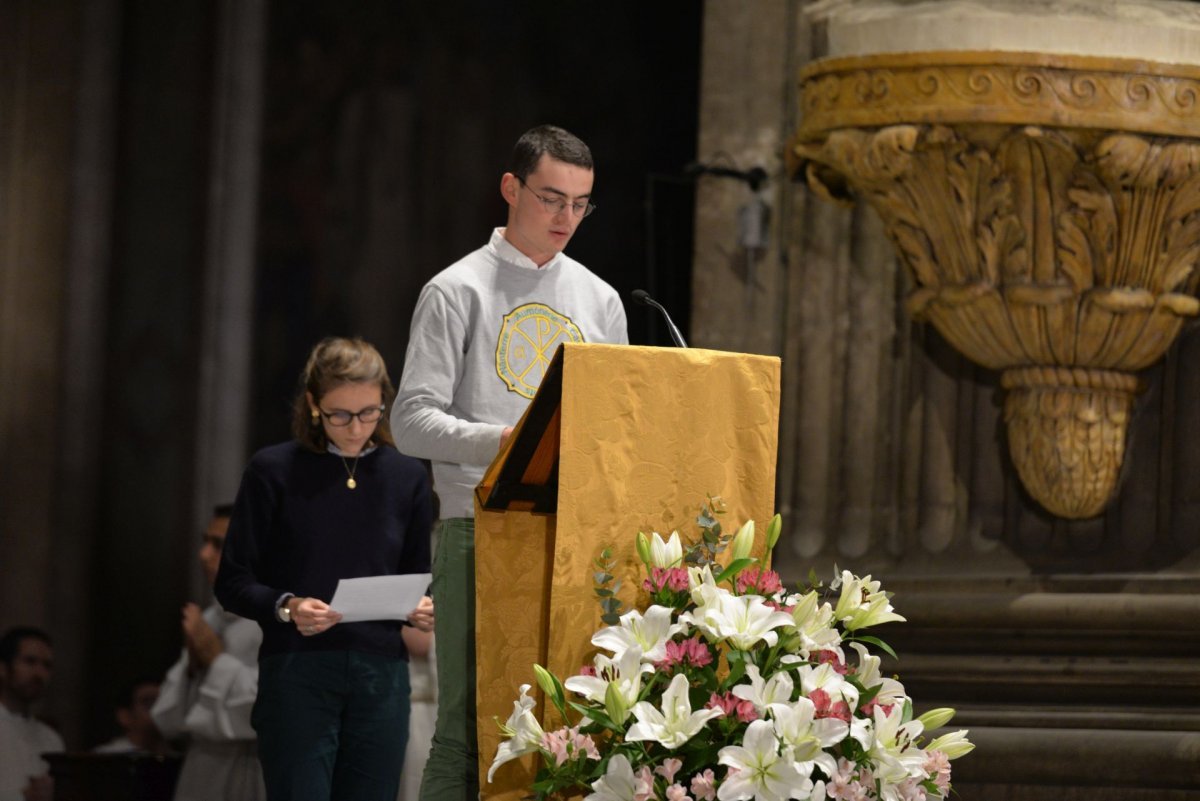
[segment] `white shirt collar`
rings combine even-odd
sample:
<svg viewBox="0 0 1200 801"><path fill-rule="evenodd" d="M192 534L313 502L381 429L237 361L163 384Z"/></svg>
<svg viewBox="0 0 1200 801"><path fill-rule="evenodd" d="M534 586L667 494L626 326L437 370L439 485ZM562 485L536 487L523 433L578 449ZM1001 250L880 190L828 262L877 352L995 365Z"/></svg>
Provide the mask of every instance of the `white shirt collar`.
<svg viewBox="0 0 1200 801"><path fill-rule="evenodd" d="M344 458L348 457L349 455L342 452L336 445L331 442L327 442L327 451ZM378 446L374 444L370 444L361 451L357 456L361 457L367 455L376 450Z"/></svg>
<svg viewBox="0 0 1200 801"><path fill-rule="evenodd" d="M517 248L504 237L505 227L496 227L489 242L489 246L497 257L518 267L540 271L551 269L557 265L562 256L562 251L558 252L540 268L536 263Z"/></svg>

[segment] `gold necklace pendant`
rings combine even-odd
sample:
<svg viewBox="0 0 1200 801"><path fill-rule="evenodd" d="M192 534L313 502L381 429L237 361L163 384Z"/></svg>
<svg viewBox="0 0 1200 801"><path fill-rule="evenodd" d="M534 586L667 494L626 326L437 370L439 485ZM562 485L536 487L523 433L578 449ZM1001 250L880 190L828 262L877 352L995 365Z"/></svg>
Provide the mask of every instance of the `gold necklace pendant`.
<svg viewBox="0 0 1200 801"><path fill-rule="evenodd" d="M347 462L345 457L341 456L342 461L348 476L346 483L346 487L351 490L355 489L357 485L354 475L357 467L359 456L355 456L353 467Z"/></svg>

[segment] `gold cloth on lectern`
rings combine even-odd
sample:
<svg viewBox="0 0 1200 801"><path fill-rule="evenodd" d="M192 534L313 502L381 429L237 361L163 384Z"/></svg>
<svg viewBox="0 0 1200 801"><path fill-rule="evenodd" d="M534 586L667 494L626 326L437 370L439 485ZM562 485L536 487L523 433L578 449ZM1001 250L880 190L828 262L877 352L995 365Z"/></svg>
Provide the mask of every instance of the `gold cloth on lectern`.
<svg viewBox="0 0 1200 801"><path fill-rule="evenodd" d="M478 723L482 798L514 800L526 795L537 766L532 756L499 767L492 785L485 778L501 738L496 721L506 721L521 684L533 684L537 715L548 730L562 724L537 688L532 667L537 662L564 680L590 661L590 636L602 625L592 582L593 563L605 546L612 546L625 608L634 606L640 575L633 544L637 530L696 534L695 518L709 494L725 500L727 527L751 519L759 522L756 549L761 552L766 524L774 513L780 374L779 358L704 350L567 343L556 355L531 406L476 490L476 622Z"/></svg>

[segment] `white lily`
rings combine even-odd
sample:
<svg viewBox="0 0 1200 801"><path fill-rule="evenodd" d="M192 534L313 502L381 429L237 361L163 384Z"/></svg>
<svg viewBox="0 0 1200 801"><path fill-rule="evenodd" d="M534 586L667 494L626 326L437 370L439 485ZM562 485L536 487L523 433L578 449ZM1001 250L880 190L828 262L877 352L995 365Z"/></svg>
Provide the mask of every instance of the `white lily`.
<svg viewBox="0 0 1200 801"><path fill-rule="evenodd" d="M488 771L487 780L490 784L494 773L500 765L524 755L538 751L544 734L543 730L531 710L535 705L535 701L527 695L532 685L524 684L519 688L520 696L514 703L514 709L503 728L509 738L500 744L493 762Z"/></svg>
<svg viewBox="0 0 1200 801"><path fill-rule="evenodd" d="M923 725L917 720L902 722L904 713L901 706L894 706L889 713L880 708L875 708L873 720L874 735L872 743L867 752L875 765L872 773L886 785L898 784L908 778L924 778L925 752L914 744L923 731ZM885 785L884 797L889 796Z"/></svg>
<svg viewBox="0 0 1200 801"><path fill-rule="evenodd" d="M735 696L751 702L760 716L765 716L768 707L774 704L785 704L789 701L794 688L793 680L786 670L777 672L767 680L763 680L759 668L750 662L746 667L746 675L750 681L749 685L740 683L733 687L732 692Z"/></svg>
<svg viewBox="0 0 1200 801"><path fill-rule="evenodd" d="M674 531L665 542L658 532L653 532L650 542L650 567L669 568L682 566L683 550L678 531Z"/></svg>
<svg viewBox="0 0 1200 801"><path fill-rule="evenodd" d="M641 741L650 740L658 742L668 749L674 749L683 745L705 727L706 722L723 714L720 709L703 709L693 712L688 694L689 682L684 674L677 674L663 694L661 711L648 702L644 701L637 703L632 710L638 721L629 728L625 736L626 741Z"/></svg>
<svg viewBox="0 0 1200 801"><path fill-rule="evenodd" d="M585 797L585 801L633 801L638 788L631 765L625 755L616 753L608 763L606 774L591 785L594 792Z"/></svg>
<svg viewBox="0 0 1200 801"><path fill-rule="evenodd" d="M606 708L618 724L623 723L629 710L636 702L641 690L641 677L643 673L653 672L654 668L641 662L641 648L632 645L614 660L603 654L597 654L594 659L595 676L576 675L569 678L563 683L566 688ZM620 709L614 710L610 701L610 684Z"/></svg>
<svg viewBox="0 0 1200 801"><path fill-rule="evenodd" d="M782 742L792 748L792 755L797 771L804 776L811 776L814 767L820 767L828 777L835 775L837 763L833 756L824 750L842 741L846 732L845 724L839 720L831 718L815 719L815 707L809 699L801 697L794 702L772 704L769 709L776 733Z"/></svg>
<svg viewBox="0 0 1200 801"><path fill-rule="evenodd" d="M906 621L904 617L894 612L887 595L880 590L880 582L872 580L870 575L860 578L847 571L843 571L841 578L841 593L834 612L835 619L842 622L848 632L893 621Z"/></svg>
<svg viewBox="0 0 1200 801"><path fill-rule="evenodd" d="M684 629L683 625L671 623L672 609L657 605L651 605L644 614L636 610L631 610L620 617L620 625L601 628L592 638L592 644L611 651L617 659L628 649L635 646L641 649L643 661L654 663L666 658L666 643L677 633Z"/></svg>
<svg viewBox="0 0 1200 801"><path fill-rule="evenodd" d="M799 679L803 696L810 697L816 689L822 690L829 698L831 705L844 700L851 713L850 724L840 720L835 721L840 728L843 736L847 734L856 740L865 748L869 748L872 740L870 722L852 714L857 709L860 696L858 690L833 669L832 665L826 663L817 666L803 665L796 670Z"/></svg>
<svg viewBox="0 0 1200 801"><path fill-rule="evenodd" d="M723 801L782 801L808 797L812 790L812 781L796 770L790 748L785 747L781 753L772 723L765 720L757 720L750 723L744 735L742 746L725 746L718 754L718 762L731 768L718 790L718 800Z"/></svg>
<svg viewBox="0 0 1200 801"><path fill-rule="evenodd" d="M791 615L766 605L765 599L758 595L735 596L727 590L702 583L693 593L693 598L698 600L695 610L678 616L680 623L693 625L700 629L710 641L726 640L731 646L740 650L749 650L761 641L773 647L779 639L776 629L793 624Z"/></svg>
<svg viewBox="0 0 1200 801"><path fill-rule="evenodd" d="M704 587L709 587L716 588L716 582L710 565L706 564L698 567L687 567L689 579L689 589L695 602L700 603L700 596L697 595L697 591Z"/></svg>
<svg viewBox="0 0 1200 801"><path fill-rule="evenodd" d="M880 668L882 660L877 656L871 655L865 646L859 643L853 642L849 645L859 654L859 665L856 675L860 683L865 689L869 690L878 685L882 685L874 699L877 704L885 705L902 704L907 698L905 689L899 681L882 675Z"/></svg>
<svg viewBox="0 0 1200 801"><path fill-rule="evenodd" d="M818 665L804 665L797 669L803 696L809 696L817 689L823 690L829 697L832 702L845 701L852 711L858 708L859 691L834 669L833 665L825 663Z"/></svg>
<svg viewBox="0 0 1200 801"><path fill-rule="evenodd" d="M798 651L806 657L814 651L834 649L841 644L841 635L834 625L835 621L833 607L828 603L818 604L818 595L814 590L796 600L792 613L794 626L802 639Z"/></svg>

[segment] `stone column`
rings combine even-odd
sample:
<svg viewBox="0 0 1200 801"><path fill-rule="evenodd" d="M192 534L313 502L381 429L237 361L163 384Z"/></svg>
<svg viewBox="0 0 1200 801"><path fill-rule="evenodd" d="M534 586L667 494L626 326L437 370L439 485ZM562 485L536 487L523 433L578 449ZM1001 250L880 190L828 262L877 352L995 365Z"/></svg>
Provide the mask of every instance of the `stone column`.
<svg viewBox="0 0 1200 801"><path fill-rule="evenodd" d="M224 0L219 4L215 53L212 127L202 304L196 437L193 533L190 543L196 543L216 504L233 502L247 457L253 333L255 250L257 231L267 5L266 0ZM207 594L198 566L189 572L195 598ZM192 563L196 565L194 545Z"/></svg>
<svg viewBox="0 0 1200 801"><path fill-rule="evenodd" d="M64 403L59 381L64 362L63 325L72 195L72 163L79 63L80 16L72 4L17 0L0 2L0 182L0 450L6 463L0 487L0 630L17 623L46 627L63 645L64 661L78 654L72 647L80 620L57 602L53 592L64 575L80 576L71 537L60 538L58 511L70 477L58 471L58 458L68 432L74 431L64 414L74 409ZM55 696L48 711L58 721L69 722L75 676L68 665L62 693Z"/></svg>
<svg viewBox="0 0 1200 801"><path fill-rule="evenodd" d="M790 0L758 0L750 14L742 4L710 2L705 5L700 126L697 159L706 166L741 171L762 168L769 178L756 192L746 181L715 175L700 176L696 197L696 228L691 337L685 332L689 344L699 347L778 355L783 345L777 324L784 312L785 266L779 238L783 229L778 221L790 211L780 206L787 195L782 161L783 139L796 104L790 75L795 69L798 5ZM760 218L755 210L765 208L767 225L761 240L746 225Z"/></svg>
<svg viewBox="0 0 1200 801"><path fill-rule="evenodd" d="M1199 731L1195 592L1200 556L1193 491L1181 477L1196 460L1192 388L1199 363L1195 335L1185 336L1162 364L1132 367L1142 381L1119 493L1102 515L1082 520L1057 519L1029 500L1007 456L998 372L969 362L950 342L959 332L899 319L890 347L874 350L887 401L871 412L872 375L854 360L872 358L866 345L878 332L860 324L861 295L871 284L853 280L865 253L883 241L883 229L856 225L847 230L824 221L825 237L849 236L851 257L830 260L850 289L840 296L825 289L837 280L821 274L793 283L790 298L816 292L826 303L809 303L808 334L785 351L784 369L847 360L828 387L803 390L834 401L782 410L806 436L782 440L781 465L796 464L779 493L798 501L775 562L787 577L826 576L833 564L880 578L909 622L878 632L902 654L895 668L920 709L956 706L978 750L955 766L955 790L970 799L1184 799L1200 781L1194 755ZM879 187L899 176L934 185L897 165L924 144L889 151L886 138L906 124L944 144L960 135L973 144L917 169L967 176L984 150L1003 160L993 129L1011 125L1020 135L1057 137L1083 156L1065 185L1019 180L1013 208L1053 204L1056 214L1034 227L1020 217L1035 291L1055 287L1055 255L1070 250L1056 224L1088 203L1085 190L1060 203L1054 194L1102 159L1087 148L1111 132L1133 131L1134 147L1194 153L1196 73L1188 64L1200 64L1200 9L1191 3L1141 1L1094 4L996 0L990 3L827 0L810 5L818 56L845 57L844 81L821 82L822 66L805 72L806 109L817 115L842 102L849 117L820 125L835 149L863 135L874 144L835 156L848 182L814 181L814 191L874 202L910 276L898 279L897 301L926 286L953 287L965 305L969 290L990 291L1020 273L1008 270L988 284L986 224L971 230L962 249L941 232L908 234L932 218L915 189L901 214L891 215ZM1003 68L986 66L972 73L971 91L1011 92L1013 119L986 120L978 102L960 119L866 118L875 103L906 96L899 58L921 75L912 97L946 86L938 66L973 54L939 52L967 49L1014 60L1006 51L1040 51L1054 63L1006 83ZM1173 197L1166 206L1190 227L1199 218L1193 157L1168 175L1143 168L1136 188L1114 177L1112 191ZM1189 254L1179 281L1136 285L1148 294L1174 291L1172 311L1194 309L1196 258ZM967 216L1003 195L1001 177L975 192L969 185L966 178L944 208ZM823 259L839 245L793 232L786 235L806 256ZM803 479L809 448L830 455L829 441L844 441L815 481ZM1057 92L1062 114L1031 122L1021 111ZM800 121L796 138L800 171L810 168L803 145L812 129ZM943 277L964 263L963 280L926 281L922 266ZM1079 64L1083 73L1062 87L1050 76ZM1181 229L1174 226L1155 242L1166 253ZM1104 293L1106 275L1098 268L1086 287ZM895 520L876 505L888 497L899 500ZM864 507L875 510L879 523L862 527ZM1137 218L1139 232L1155 224L1153 214ZM1085 117L1112 107L1103 125ZM847 213L833 206L808 218ZM873 448L853 440L854 436L878 438ZM873 474L862 461L884 459ZM1054 175L1053 158L1037 166ZM1152 247L1147 262L1163 259Z"/></svg>
<svg viewBox="0 0 1200 801"><path fill-rule="evenodd" d="M63 293L62 356L58 373L62 394L58 472L55 493L55 550L58 573L52 586L51 613L56 623L56 664L53 696L65 709L80 710L87 706L87 640L93 618L90 593L97 513L103 501L98 490L103 463L101 443L105 384L106 344L115 166L121 6L119 0L95 0L82 7L71 179L70 221ZM63 720L68 745L82 745L82 721L75 711Z"/></svg>

